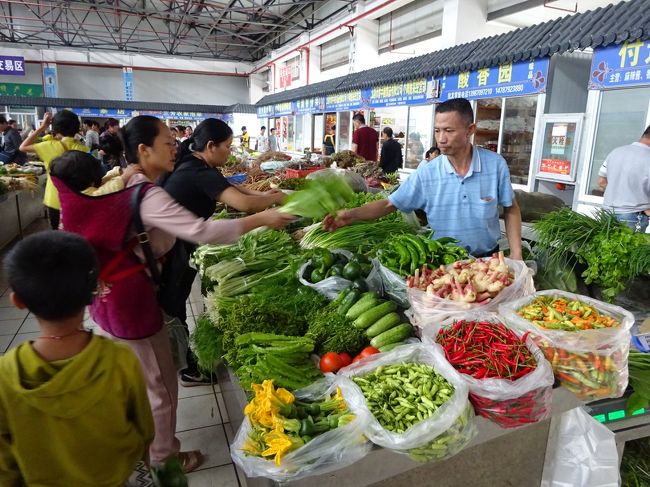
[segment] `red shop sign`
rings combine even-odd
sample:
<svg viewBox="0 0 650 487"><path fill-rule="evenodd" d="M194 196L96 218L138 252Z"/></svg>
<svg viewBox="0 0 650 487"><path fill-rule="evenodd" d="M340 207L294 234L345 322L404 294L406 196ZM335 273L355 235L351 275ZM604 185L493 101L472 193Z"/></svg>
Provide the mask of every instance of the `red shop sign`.
<svg viewBox="0 0 650 487"><path fill-rule="evenodd" d="M541 159L540 172L555 174L566 175L570 175L571 166L571 162L567 160L555 159Z"/></svg>

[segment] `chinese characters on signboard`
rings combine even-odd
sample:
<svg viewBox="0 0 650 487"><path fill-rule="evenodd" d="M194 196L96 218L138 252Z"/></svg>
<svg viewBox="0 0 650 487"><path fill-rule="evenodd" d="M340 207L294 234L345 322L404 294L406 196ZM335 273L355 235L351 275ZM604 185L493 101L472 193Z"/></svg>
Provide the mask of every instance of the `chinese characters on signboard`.
<svg viewBox="0 0 650 487"><path fill-rule="evenodd" d="M292 65L285 65L279 69L279 84L280 88L290 87L292 82Z"/></svg>
<svg viewBox="0 0 650 487"><path fill-rule="evenodd" d="M650 41L635 41L595 50L593 57L589 85L589 89L597 89L633 85L650 84Z"/></svg>
<svg viewBox="0 0 650 487"><path fill-rule="evenodd" d="M539 176L550 179L554 179L558 176L563 176L562 180L566 180L566 177L572 177L573 161L575 155L574 147L577 128L577 124L572 122L556 121L546 123L544 129L544 141L542 149L542 155L539 166Z"/></svg>
<svg viewBox="0 0 650 487"><path fill-rule="evenodd" d="M547 83L549 63L549 59L538 59L528 62L506 63L496 67L487 67L472 71L468 71L442 76L442 93L439 101L445 101L455 98L477 99L497 97L517 96L541 93L545 92Z"/></svg>
<svg viewBox="0 0 650 487"><path fill-rule="evenodd" d="M133 72L131 67L124 67L123 70L124 97L125 101L133 101L134 97L133 82Z"/></svg>
<svg viewBox="0 0 650 487"><path fill-rule="evenodd" d="M23 57L15 56L8 56L0 55L0 75L4 75L25 76L25 62Z"/></svg>

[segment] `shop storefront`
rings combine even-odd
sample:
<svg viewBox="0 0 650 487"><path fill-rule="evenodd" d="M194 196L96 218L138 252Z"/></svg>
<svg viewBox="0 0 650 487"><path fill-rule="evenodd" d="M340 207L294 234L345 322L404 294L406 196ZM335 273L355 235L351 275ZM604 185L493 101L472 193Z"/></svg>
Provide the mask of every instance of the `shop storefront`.
<svg viewBox="0 0 650 487"><path fill-rule="evenodd" d="M531 61L505 64L443 76L441 80L442 91L440 101L463 97L471 100L475 114L476 132L474 138L474 144L501 154L507 162L510 170L512 183L522 189L531 190L535 168L533 153L536 123L544 108L544 94L546 90L549 73L549 59L538 59Z"/></svg>
<svg viewBox="0 0 650 487"><path fill-rule="evenodd" d="M603 204L603 189L598 184L598 171L609 153L615 148L637 141L650 122L650 43L638 41L595 50L593 56L589 82L589 88L585 124L585 134L579 175L580 189L573 204L579 211Z"/></svg>

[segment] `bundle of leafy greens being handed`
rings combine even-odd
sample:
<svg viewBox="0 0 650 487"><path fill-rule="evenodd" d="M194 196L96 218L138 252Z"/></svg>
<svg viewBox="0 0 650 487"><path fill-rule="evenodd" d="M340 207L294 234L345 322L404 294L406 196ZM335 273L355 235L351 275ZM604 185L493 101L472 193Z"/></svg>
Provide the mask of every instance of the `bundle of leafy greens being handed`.
<svg viewBox="0 0 650 487"><path fill-rule="evenodd" d="M333 215L355 196L352 189L343 177L336 175L329 177L325 177L311 180L307 183L305 188L289 195L285 200L283 205L278 211L304 217L320 220L329 214Z"/></svg>

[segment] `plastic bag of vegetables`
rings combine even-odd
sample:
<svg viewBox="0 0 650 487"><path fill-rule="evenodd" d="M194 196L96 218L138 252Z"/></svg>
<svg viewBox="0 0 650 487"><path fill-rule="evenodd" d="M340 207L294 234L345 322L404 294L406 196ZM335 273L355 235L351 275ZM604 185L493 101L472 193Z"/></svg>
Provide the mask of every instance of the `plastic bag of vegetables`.
<svg viewBox="0 0 650 487"><path fill-rule="evenodd" d="M630 330L635 321L633 315L622 308L587 297L558 290L546 290L499 306L499 313L510 327L523 332L529 332L552 366L555 375L564 387L575 393L577 397L585 401L622 396L628 384L628 356L631 337Z"/></svg>
<svg viewBox="0 0 650 487"><path fill-rule="evenodd" d="M463 315L461 319L449 319L442 322L439 327L429 327L423 335L423 340L431 340L443 347L447 359L458 372L469 388L469 398L475 409L476 413L489 419L504 427L515 427L537 422L548 418L551 412L553 377L551 366L529 335L507 328L495 313L472 312Z"/></svg>
<svg viewBox="0 0 650 487"><path fill-rule="evenodd" d="M351 411L361 417L371 416L364 434L374 443L400 453L407 454L416 461L439 460L453 456L465 447L475 434L474 413L468 399L468 388L458 374L445 359L441 349L437 345L420 343L400 346L389 352L372 355L339 371L336 379Z"/></svg>
<svg viewBox="0 0 650 487"><path fill-rule="evenodd" d="M403 307L406 308L410 307L405 279L398 274L384 266L380 263L378 259L373 259L373 264L377 265L380 277L381 277L384 294L386 295Z"/></svg>
<svg viewBox="0 0 650 487"><path fill-rule="evenodd" d="M442 320L461 316L469 311L496 312L499 305L534 293L533 273L524 262L503 257L502 252L497 256L492 258L460 261L433 271L427 268L407 278L408 294L412 312L415 319L414 324L423 329L429 326L437 326Z"/></svg>
<svg viewBox="0 0 650 487"><path fill-rule="evenodd" d="M357 256L346 250L341 249L331 250L319 248L314 251L314 256L300 267L297 274L300 283L311 288L332 300L343 290L351 286L359 288L361 292L372 290L382 292L382 283L378 268L374 262L370 262L364 256Z"/></svg>
<svg viewBox="0 0 650 487"><path fill-rule="evenodd" d="M247 453L243 450L250 448L247 443L253 430L251 420L246 416L236 435L231 447L231 458L244 472L249 477L265 477L280 482L299 479L340 469L361 459L368 454L372 446L362 434L370 417L362 414L348 415L339 424L320 434L312 433L313 437L293 435L284 435L292 441L298 441L302 445L282 455L283 445L280 437L270 450L275 448L275 462L272 455L269 459ZM296 402L307 403L332 403L331 397L340 397L332 375L315 382L311 385L292 394L285 390L283 394L272 400L279 402L283 400L295 406ZM276 419L286 423L298 421L302 431L304 421L311 422L313 429L317 428L318 420L314 425L312 415L316 413L308 408L309 419L301 420L292 420ZM328 416L337 416L338 408ZM322 410L318 414L325 414Z"/></svg>

